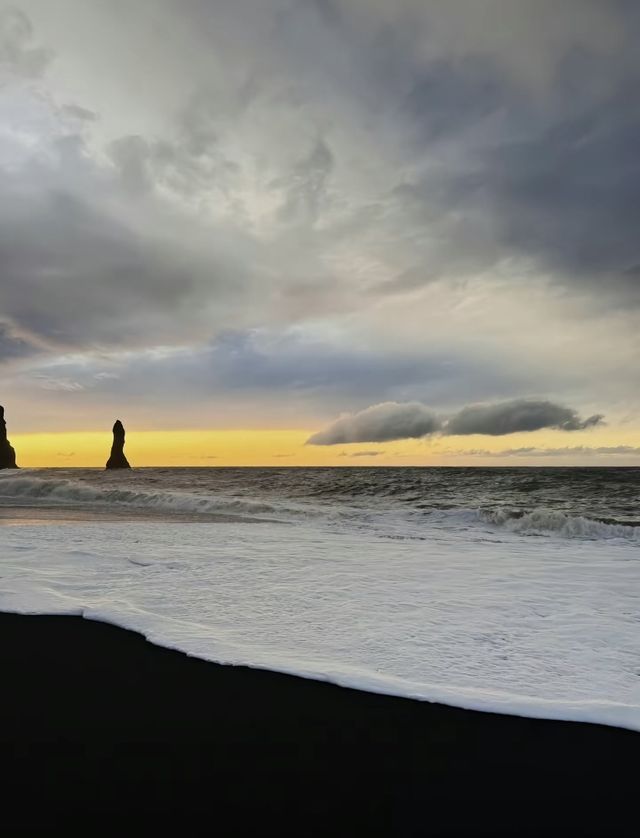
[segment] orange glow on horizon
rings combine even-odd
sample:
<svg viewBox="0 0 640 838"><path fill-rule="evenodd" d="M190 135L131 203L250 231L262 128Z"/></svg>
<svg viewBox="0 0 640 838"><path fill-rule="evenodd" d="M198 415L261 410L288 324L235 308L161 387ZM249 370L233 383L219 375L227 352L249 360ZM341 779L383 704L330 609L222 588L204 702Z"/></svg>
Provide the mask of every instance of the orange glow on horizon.
<svg viewBox="0 0 640 838"><path fill-rule="evenodd" d="M426 439L330 446L305 446L305 441L315 429L247 430L128 430L125 452L132 466L146 467L159 466L211 467L220 466L357 466L385 465L406 466L453 465L600 465L604 464L639 465L640 458L609 457L606 462L591 455L573 454L553 457L491 456L491 453L528 447L559 449L584 446L593 447L637 444L637 435L631 433L621 434L606 428L570 435L559 431L543 431L532 434L516 434L506 437L439 437ZM111 435L105 431L11 434L10 439L16 451L20 467L104 467L110 451Z"/></svg>

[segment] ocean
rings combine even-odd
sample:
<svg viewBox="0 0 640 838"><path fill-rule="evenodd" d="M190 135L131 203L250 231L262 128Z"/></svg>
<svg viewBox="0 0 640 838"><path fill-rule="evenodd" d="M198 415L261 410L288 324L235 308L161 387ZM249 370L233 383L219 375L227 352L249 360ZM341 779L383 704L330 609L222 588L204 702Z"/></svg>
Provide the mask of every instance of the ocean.
<svg viewBox="0 0 640 838"><path fill-rule="evenodd" d="M227 468L179 469L145 468L124 471L41 469L0 472L0 610L21 613L74 614L135 629L155 643L212 661L271 669L373 691L473 709L536 717L589 721L640 730L640 469L630 468Z"/></svg>

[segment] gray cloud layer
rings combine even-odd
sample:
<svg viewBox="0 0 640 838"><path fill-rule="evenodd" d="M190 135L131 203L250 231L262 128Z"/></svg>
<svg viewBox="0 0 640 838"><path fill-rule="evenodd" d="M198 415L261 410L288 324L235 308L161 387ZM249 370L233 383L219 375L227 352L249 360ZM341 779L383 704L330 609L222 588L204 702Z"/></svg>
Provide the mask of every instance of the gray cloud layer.
<svg viewBox="0 0 640 838"><path fill-rule="evenodd" d="M0 364L7 361L29 357L37 353L37 349L27 341L16 335L12 329L7 324L0 321Z"/></svg>
<svg viewBox="0 0 640 838"><path fill-rule="evenodd" d="M554 402L503 407L469 407L450 419L439 432L497 434L548 426L576 430L595 423L556 403L591 404L605 392L623 413L635 410L640 348L633 337L640 298L639 62L640 12L628 0L475 0L263 0L167 0L126 5L97 0L20 0L0 14L0 363L26 371L15 392L55 400L57 393L125 400L131 393L152 406L172 387L187 401L237 399L239 394L295 393L313 401L318 424L339 405L353 411L373 402L396 401L406 404L396 431L387 408L366 421L379 422L377 433L431 434L425 399L448 409L467 400L490 402L545 391ZM103 353L121 353L116 377L100 380ZM586 352L603 367L587 376ZM563 365L549 363L556 343ZM620 344L628 363L620 369Z"/></svg>
<svg viewBox="0 0 640 838"><path fill-rule="evenodd" d="M313 445L330 445L420 438L438 433L449 435L489 435L496 436L551 428L567 431L576 431L595 426L602 421L602 416L597 415L582 420L575 410L547 401L525 400L514 400L492 405L474 405L466 407L447 419L442 419L424 405L417 403L400 404L391 402L372 406L360 412L341 417L325 429L311 436L306 443Z"/></svg>
<svg viewBox="0 0 640 838"><path fill-rule="evenodd" d="M357 413L341 417L326 429L311 436L305 444L318 445L328 445L363 442L380 442L408 438L420 438L436 432L440 427L440 421L427 407L418 403L399 404L390 402L372 406Z"/></svg>
<svg viewBox="0 0 640 838"><path fill-rule="evenodd" d="M534 431L545 428L554 428L566 431L574 431L583 430L601 423L603 416L595 415L583 420L575 410L548 401L514 400L509 402L493 405L473 405L464 408L446 422L444 426L444 432L449 435L463 435L478 434L499 436L517 432Z"/></svg>
<svg viewBox="0 0 640 838"><path fill-rule="evenodd" d="M39 76L52 58L51 50L33 44L34 31L32 23L28 16L18 8L12 7L0 9L0 74L18 73L22 76L30 78Z"/></svg>

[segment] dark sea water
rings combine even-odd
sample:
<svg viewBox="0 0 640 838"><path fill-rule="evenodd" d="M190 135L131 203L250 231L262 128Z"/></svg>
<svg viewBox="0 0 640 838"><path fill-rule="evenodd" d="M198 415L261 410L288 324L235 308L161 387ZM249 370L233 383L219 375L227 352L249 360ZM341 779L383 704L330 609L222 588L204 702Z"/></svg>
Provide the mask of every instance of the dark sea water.
<svg viewBox="0 0 640 838"><path fill-rule="evenodd" d="M412 529L433 523L470 524L505 526L523 534L552 532L589 538L626 537L635 540L640 531L640 468L146 468L109 472L96 469L45 469L20 471L0 478L0 505L45 506L124 511L133 516L151 511L169 514L274 516L299 520L303 515L372 523L405 519Z"/></svg>

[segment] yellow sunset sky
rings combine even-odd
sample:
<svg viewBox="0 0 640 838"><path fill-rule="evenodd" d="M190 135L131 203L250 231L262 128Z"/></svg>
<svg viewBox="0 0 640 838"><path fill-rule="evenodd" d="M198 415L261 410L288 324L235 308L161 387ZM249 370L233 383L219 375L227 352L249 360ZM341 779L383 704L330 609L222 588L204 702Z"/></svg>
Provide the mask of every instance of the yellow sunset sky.
<svg viewBox="0 0 640 838"><path fill-rule="evenodd" d="M214 467L235 466L442 466L597 465L626 465L630 459L623 454L598 453L599 448L633 447L638 438L631 430L626 433L604 427L569 436L561 431L514 434L505 439L477 435L466 437L463 444L451 437L428 440L413 440L328 446L304 445L312 431L308 429L261 430L176 430L162 431L128 430L125 451L133 467L168 466ZM90 432L11 434L11 441L17 452L19 465L24 468L41 467L100 467L105 465L111 442L110 432ZM525 449L548 450L554 453L546 456Z"/></svg>

